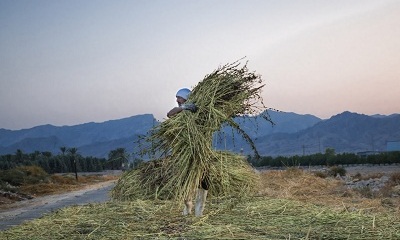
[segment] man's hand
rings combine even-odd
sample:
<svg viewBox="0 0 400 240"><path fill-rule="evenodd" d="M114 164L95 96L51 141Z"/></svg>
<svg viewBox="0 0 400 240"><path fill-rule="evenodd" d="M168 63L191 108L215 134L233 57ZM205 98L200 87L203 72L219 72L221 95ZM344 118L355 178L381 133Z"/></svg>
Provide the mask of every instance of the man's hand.
<svg viewBox="0 0 400 240"><path fill-rule="evenodd" d="M168 116L169 118L174 116L175 115L179 113L184 109L180 107L174 107L174 108L170 110L167 114L167 118Z"/></svg>
<svg viewBox="0 0 400 240"><path fill-rule="evenodd" d="M195 104L187 103L189 104L183 104L179 107L176 107L172 109L167 113L167 117L172 117L177 114L184 110L188 110L194 113L195 112L197 111L197 108Z"/></svg>

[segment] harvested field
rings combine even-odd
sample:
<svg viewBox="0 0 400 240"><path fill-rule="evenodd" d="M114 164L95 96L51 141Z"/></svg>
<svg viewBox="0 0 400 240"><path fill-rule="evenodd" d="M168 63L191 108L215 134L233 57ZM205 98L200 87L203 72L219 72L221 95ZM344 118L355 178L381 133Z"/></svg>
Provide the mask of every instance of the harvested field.
<svg viewBox="0 0 400 240"><path fill-rule="evenodd" d="M340 180L332 178L320 178L309 172L293 169L283 171L269 171L260 173L260 179L261 187L256 195L240 199L234 198L221 200L217 198L208 199L205 215L200 218L182 216L180 207L172 201L150 200L118 201L65 208L44 217L5 231L0 232L0 239L400 239L400 224L399 205L394 204L388 205L384 199L368 199L351 190L344 188Z"/></svg>

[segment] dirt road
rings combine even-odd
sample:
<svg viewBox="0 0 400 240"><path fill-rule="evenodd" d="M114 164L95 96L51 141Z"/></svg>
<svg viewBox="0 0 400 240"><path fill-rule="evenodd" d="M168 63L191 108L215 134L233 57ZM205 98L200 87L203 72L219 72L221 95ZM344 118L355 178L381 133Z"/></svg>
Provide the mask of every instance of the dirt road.
<svg viewBox="0 0 400 240"><path fill-rule="evenodd" d="M109 192L115 184L115 181L104 182L90 186L84 189L67 193L36 198L16 203L8 209L4 210L0 210L0 230L4 230L30 220L41 217L43 215L58 209L72 205L81 205L89 203L104 202L110 199Z"/></svg>

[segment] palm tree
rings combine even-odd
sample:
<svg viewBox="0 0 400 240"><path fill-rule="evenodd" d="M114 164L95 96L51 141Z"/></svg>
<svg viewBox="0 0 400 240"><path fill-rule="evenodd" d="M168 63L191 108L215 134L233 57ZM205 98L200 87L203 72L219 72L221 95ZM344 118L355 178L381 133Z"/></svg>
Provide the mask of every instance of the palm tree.
<svg viewBox="0 0 400 240"><path fill-rule="evenodd" d="M40 152L36 150L37 151L32 152L34 153L29 154L30 159L31 161L35 161L39 157L41 153Z"/></svg>
<svg viewBox="0 0 400 240"><path fill-rule="evenodd" d="M77 150L78 152L77 148L70 148L67 150L71 157L70 160L71 158L71 165L73 166L75 174L76 180L78 180L77 169L77 165L76 160Z"/></svg>
<svg viewBox="0 0 400 240"><path fill-rule="evenodd" d="M63 147L60 147L60 149L62 153L63 157L64 156L67 149L64 145Z"/></svg>
<svg viewBox="0 0 400 240"><path fill-rule="evenodd" d="M41 152L41 153L44 157L49 158L53 155L52 154L50 151L43 151L45 152Z"/></svg>
<svg viewBox="0 0 400 240"><path fill-rule="evenodd" d="M111 169L114 170L114 166L117 166L117 170L120 167L124 167L125 164L127 164L129 156L125 149L126 148L118 148L114 150L111 150L108 155L108 161L111 165Z"/></svg>
<svg viewBox="0 0 400 240"><path fill-rule="evenodd" d="M17 149L16 153L15 154L16 162L18 163L22 163L23 161L24 155L21 149Z"/></svg>

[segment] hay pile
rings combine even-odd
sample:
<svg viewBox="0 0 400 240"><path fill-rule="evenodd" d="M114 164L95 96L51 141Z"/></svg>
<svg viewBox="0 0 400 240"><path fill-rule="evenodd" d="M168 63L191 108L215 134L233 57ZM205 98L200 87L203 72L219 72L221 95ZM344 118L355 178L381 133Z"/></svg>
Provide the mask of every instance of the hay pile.
<svg viewBox="0 0 400 240"><path fill-rule="evenodd" d="M234 121L234 117L244 115L255 115L265 110L260 93L263 86L260 75L248 71L247 66L240 67L239 61L221 67L205 77L193 90L187 102L195 103L198 109L195 113L184 111L155 127L147 140L152 143L148 152L157 152L167 157L162 160L152 161L145 165L124 175L117 184L112 195L114 199L130 199L154 197L171 198L181 201L186 198L200 185L201 181L206 181L210 187L211 194L226 196L239 193L246 194L253 191L256 184L256 175L242 157L227 153L215 151L212 145L214 133L221 129L222 125L227 124L233 127L247 140L254 150L256 155L259 155L251 139Z"/></svg>
<svg viewBox="0 0 400 240"><path fill-rule="evenodd" d="M169 199L174 197L178 193L174 192L180 188L173 188L167 183L174 178L174 172L168 170L172 158L166 158L150 161L129 172L126 172L120 179L112 191L112 195L114 199L121 200L148 199ZM209 164L212 166L209 171L207 177L212 185L209 191L212 196L225 197L235 196L238 197L253 193L258 189L259 177L242 157L228 152L215 152L215 156L209 159Z"/></svg>
<svg viewBox="0 0 400 240"><path fill-rule="evenodd" d="M115 239L246 239L360 239L366 240L389 239L400 239L400 219L398 214L389 214L381 213L371 214L343 211L336 211L326 206L319 206L303 202L285 199L262 197L255 197L232 203L230 199L209 203L207 213L203 218L187 217L183 218L176 205L171 201L138 200L121 202L112 201L101 204L92 204L81 206L73 206L55 211L43 217L12 228L4 231L0 231L0 239L15 240L33 239L37 240L74 239L102 240Z"/></svg>

